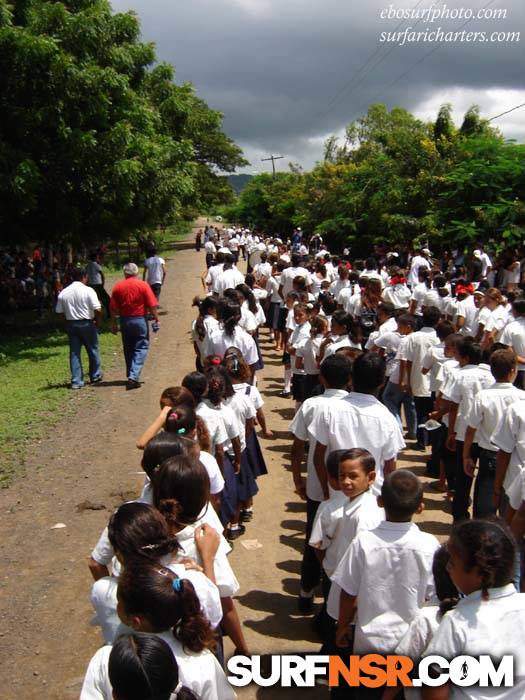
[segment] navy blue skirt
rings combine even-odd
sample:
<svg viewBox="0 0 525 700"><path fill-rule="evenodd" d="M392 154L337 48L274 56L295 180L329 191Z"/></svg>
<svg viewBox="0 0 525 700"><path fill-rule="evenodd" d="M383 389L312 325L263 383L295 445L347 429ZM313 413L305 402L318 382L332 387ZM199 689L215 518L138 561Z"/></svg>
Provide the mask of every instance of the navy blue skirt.
<svg viewBox="0 0 525 700"><path fill-rule="evenodd" d="M226 452L224 455L224 470L223 477L225 481L224 489L221 493L221 498L219 516L221 522L225 527L230 521L237 509L238 501L238 483L233 464Z"/></svg>
<svg viewBox="0 0 525 700"><path fill-rule="evenodd" d="M255 370L260 370L264 368L264 361L263 361L261 352L258 338L258 334L257 333L254 337L255 342L258 355L258 359L255 365Z"/></svg>
<svg viewBox="0 0 525 700"><path fill-rule="evenodd" d="M245 501L251 498L257 494L258 488L249 458L247 448L242 452L241 459L241 464L240 473L236 475L237 487L237 496L239 501ZM229 457L230 461L232 459L230 455Z"/></svg>
<svg viewBox="0 0 525 700"><path fill-rule="evenodd" d="M247 439L247 446L245 451L248 455L253 475L257 478L268 473L264 458L256 432L253 429L252 431Z"/></svg>

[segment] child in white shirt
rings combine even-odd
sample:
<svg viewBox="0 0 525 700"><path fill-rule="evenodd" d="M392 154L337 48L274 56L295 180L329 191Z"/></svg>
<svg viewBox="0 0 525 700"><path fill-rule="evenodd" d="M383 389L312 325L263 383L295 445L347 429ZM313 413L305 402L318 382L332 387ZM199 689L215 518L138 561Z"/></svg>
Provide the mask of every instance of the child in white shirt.
<svg viewBox="0 0 525 700"><path fill-rule="evenodd" d="M305 400L312 397L320 388L319 379L320 369L317 357L319 353L321 345L328 332L328 323L325 317L319 315L310 319L311 330L309 338L299 343L296 350L295 366L299 369L304 369L306 377L305 384Z"/></svg>
<svg viewBox="0 0 525 700"><path fill-rule="evenodd" d="M388 475L385 479L378 502L380 506L385 508L386 520L373 530L360 532L353 541L332 578L342 587L336 637L338 646L345 648L350 644L350 624L355 621L355 633L353 643L353 654L363 654L374 652L391 655L418 611L434 592L431 570L433 557L440 544L434 536L423 532L411 521L415 513L421 513L424 507L422 484L413 473L401 469Z"/></svg>
<svg viewBox="0 0 525 700"><path fill-rule="evenodd" d="M296 355L297 349L301 343L309 339L311 327L309 321L309 311L308 307L305 303L299 302L294 306L293 311L295 326L290 337L287 348L291 358L292 384L292 389L293 397L296 403L296 410L306 398L305 393L306 373L304 367L298 366L296 360Z"/></svg>

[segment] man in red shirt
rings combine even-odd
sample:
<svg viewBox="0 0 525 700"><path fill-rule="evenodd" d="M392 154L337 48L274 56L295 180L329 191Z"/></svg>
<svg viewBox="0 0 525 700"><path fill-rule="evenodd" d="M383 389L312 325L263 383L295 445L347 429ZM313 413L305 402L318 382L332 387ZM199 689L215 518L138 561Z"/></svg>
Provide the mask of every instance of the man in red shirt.
<svg viewBox="0 0 525 700"><path fill-rule="evenodd" d="M119 282L114 286L110 302L111 324L111 331L116 334L118 330L117 317L119 318L124 354L126 363L127 381L126 387L129 391L140 387L140 376L149 348L149 331L146 314L150 313L158 325L157 301L149 285L145 282L137 279L139 269L135 263L127 263L123 268L125 279Z"/></svg>

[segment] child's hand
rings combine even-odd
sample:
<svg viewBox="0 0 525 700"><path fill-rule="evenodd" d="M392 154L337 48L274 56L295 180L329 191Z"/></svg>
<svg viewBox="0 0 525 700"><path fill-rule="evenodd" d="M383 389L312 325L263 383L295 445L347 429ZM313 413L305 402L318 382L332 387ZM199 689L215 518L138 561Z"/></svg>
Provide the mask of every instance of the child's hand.
<svg viewBox="0 0 525 700"><path fill-rule="evenodd" d="M465 460L464 461L464 471L466 475L470 477L474 477L475 473L475 464L473 459L469 457Z"/></svg>
<svg viewBox="0 0 525 700"><path fill-rule="evenodd" d="M241 465L240 461L234 461L234 470L235 474L239 474L241 470Z"/></svg>
<svg viewBox="0 0 525 700"><path fill-rule="evenodd" d="M273 432L270 430L265 430L267 431L262 431L262 433L261 433L264 438L268 438L269 439L273 438Z"/></svg>
<svg viewBox="0 0 525 700"><path fill-rule="evenodd" d="M220 536L218 532L208 524L204 524L195 529L195 543L198 551L203 561L209 560L213 560L220 544Z"/></svg>
<svg viewBox="0 0 525 700"><path fill-rule="evenodd" d="M306 501L306 481L304 477L299 477L295 478L294 477L295 492L302 500Z"/></svg>
<svg viewBox="0 0 525 700"><path fill-rule="evenodd" d="M184 565L185 569L188 570L193 570L201 572L203 572L203 570L201 566L196 563L193 559L189 558L185 558L183 559L178 561L177 563Z"/></svg>

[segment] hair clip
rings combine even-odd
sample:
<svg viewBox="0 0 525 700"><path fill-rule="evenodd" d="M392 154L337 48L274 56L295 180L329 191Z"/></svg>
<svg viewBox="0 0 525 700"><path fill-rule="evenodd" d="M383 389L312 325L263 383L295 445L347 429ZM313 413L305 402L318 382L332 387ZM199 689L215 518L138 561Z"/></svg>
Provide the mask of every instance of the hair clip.
<svg viewBox="0 0 525 700"><path fill-rule="evenodd" d="M179 578L173 579L172 586L175 592L179 593L182 591L183 587L183 580Z"/></svg>
<svg viewBox="0 0 525 700"><path fill-rule="evenodd" d="M179 418L179 414L175 411L173 411L169 416L169 420L178 420Z"/></svg>
<svg viewBox="0 0 525 700"><path fill-rule="evenodd" d="M181 429L177 430L177 434L180 435L184 435L186 433L186 429L184 428L179 428Z"/></svg>
<svg viewBox="0 0 525 700"><path fill-rule="evenodd" d="M221 364L221 358L216 356L211 359L211 364L217 366Z"/></svg>

